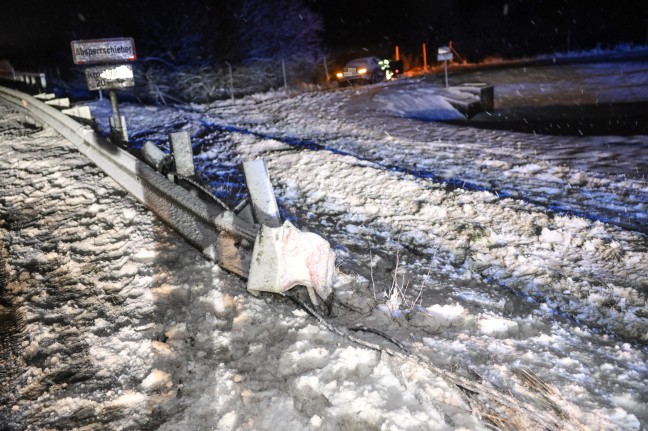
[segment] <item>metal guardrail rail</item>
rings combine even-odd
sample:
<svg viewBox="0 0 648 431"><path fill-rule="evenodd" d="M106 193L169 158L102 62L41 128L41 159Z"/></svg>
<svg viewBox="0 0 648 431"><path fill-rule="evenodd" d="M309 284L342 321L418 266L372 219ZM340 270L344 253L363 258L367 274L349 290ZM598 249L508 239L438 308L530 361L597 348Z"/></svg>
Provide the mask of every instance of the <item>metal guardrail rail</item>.
<svg viewBox="0 0 648 431"><path fill-rule="evenodd" d="M47 78L45 73L39 72L26 72L16 71L7 60L0 59L0 80L20 82L32 87L37 87L44 91L47 87Z"/></svg>
<svg viewBox="0 0 648 431"><path fill-rule="evenodd" d="M189 193L183 188L173 183L146 164L94 132L90 127L82 125L64 114L27 94L0 86L0 100L26 112L31 116L50 126L76 146L78 150L92 161L139 201L155 213L205 255L225 269L246 278L248 277L253 248L259 227L242 219L233 212L199 198Z"/></svg>

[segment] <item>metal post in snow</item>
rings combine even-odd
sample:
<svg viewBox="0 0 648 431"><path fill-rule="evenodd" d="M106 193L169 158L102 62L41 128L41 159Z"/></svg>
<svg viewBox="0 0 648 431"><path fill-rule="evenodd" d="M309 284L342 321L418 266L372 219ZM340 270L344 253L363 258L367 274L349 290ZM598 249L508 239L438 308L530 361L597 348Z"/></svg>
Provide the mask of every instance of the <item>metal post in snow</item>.
<svg viewBox="0 0 648 431"><path fill-rule="evenodd" d="M424 43L422 43L423 59L424 67L424 71L427 71L427 59L426 44Z"/></svg>
<svg viewBox="0 0 648 431"><path fill-rule="evenodd" d="M445 79L445 84L447 89L448 85L448 61L453 58L451 45L450 47L438 47L437 61L444 61Z"/></svg>
<svg viewBox="0 0 648 431"><path fill-rule="evenodd" d="M325 56L323 59L323 63L326 76L326 78L327 82L330 82L330 78L327 65L327 60Z"/></svg>
<svg viewBox="0 0 648 431"><path fill-rule="evenodd" d="M448 86L448 60L444 60L445 78L445 83L446 89Z"/></svg>
<svg viewBox="0 0 648 431"><path fill-rule="evenodd" d="M228 65L229 72L230 88L230 95L232 100L234 100L234 93L233 78L233 74L231 64L228 62L225 63Z"/></svg>
<svg viewBox="0 0 648 431"><path fill-rule="evenodd" d="M121 116L119 110L117 96L115 90L110 90L109 93L112 106L113 116L112 120L113 132L114 136L118 137L119 141L123 139L123 133L121 120Z"/></svg>
<svg viewBox="0 0 648 431"><path fill-rule="evenodd" d="M284 87L287 94L288 91L287 76L286 74L285 61L286 60L282 59L282 69L283 73Z"/></svg>
<svg viewBox="0 0 648 431"><path fill-rule="evenodd" d="M193 177L195 174L195 168L193 158L193 153L190 134L186 131L179 131L181 132L170 133L169 138L176 167L176 172L180 175L187 177Z"/></svg>

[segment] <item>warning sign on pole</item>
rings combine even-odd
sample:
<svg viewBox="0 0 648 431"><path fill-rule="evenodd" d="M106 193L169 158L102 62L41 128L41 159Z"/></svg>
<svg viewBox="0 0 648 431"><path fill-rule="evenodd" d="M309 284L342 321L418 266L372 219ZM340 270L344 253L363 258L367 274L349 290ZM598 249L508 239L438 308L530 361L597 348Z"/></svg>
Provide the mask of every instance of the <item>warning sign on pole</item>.
<svg viewBox="0 0 648 431"><path fill-rule="evenodd" d="M89 90L119 89L124 88L131 87L135 85L133 70L132 66L129 64L123 64L121 65L109 65L90 67L85 70L86 79Z"/></svg>
<svg viewBox="0 0 648 431"><path fill-rule="evenodd" d="M439 47L438 50L437 57L437 61L452 61L453 59L453 55L449 47Z"/></svg>
<svg viewBox="0 0 648 431"><path fill-rule="evenodd" d="M133 38L112 38L108 39L80 40L71 42L72 53L74 63L78 65L83 65L109 63L118 63L136 60L135 44Z"/></svg>

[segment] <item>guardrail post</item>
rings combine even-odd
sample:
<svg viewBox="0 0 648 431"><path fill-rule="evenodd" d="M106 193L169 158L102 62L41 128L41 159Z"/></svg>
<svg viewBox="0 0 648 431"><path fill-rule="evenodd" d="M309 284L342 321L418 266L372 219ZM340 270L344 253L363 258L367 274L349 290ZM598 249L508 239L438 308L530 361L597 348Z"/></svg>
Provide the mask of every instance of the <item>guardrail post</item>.
<svg viewBox="0 0 648 431"><path fill-rule="evenodd" d="M193 158L193 151L191 143L191 138L189 132L185 131L178 132L169 134L169 139L171 144L174 160L175 158L176 173L185 177L193 177L195 174L195 168Z"/></svg>
<svg viewBox="0 0 648 431"><path fill-rule="evenodd" d="M112 118L110 119L111 131L111 137L119 142L127 142L128 138L125 125L125 120L120 114L116 92L114 90L110 90L110 98L112 106L113 114Z"/></svg>
<svg viewBox="0 0 648 431"><path fill-rule="evenodd" d="M256 222L269 227L278 227L282 225L280 216L274 193L265 162L261 159L249 161L243 163L243 169L252 207L252 211Z"/></svg>

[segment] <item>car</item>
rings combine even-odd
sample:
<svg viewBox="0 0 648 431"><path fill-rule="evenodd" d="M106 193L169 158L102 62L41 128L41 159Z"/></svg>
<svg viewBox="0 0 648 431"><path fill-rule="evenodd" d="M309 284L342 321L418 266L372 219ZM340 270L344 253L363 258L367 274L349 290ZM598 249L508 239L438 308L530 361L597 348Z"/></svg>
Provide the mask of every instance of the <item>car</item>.
<svg viewBox="0 0 648 431"><path fill-rule="evenodd" d="M340 83L355 83L359 82L368 83L374 83L382 81L386 79L386 75L381 64L381 60L377 57L373 56L359 58L349 61L342 70L335 75Z"/></svg>

